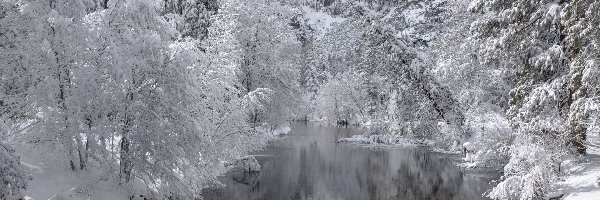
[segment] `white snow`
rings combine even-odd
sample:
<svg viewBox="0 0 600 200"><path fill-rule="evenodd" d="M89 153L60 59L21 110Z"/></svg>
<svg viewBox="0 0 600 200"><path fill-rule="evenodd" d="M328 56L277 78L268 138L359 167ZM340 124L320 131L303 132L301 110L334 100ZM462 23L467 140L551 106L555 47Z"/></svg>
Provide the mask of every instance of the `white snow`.
<svg viewBox="0 0 600 200"><path fill-rule="evenodd" d="M48 155L52 153L39 153L47 148L36 150L31 150L25 145L18 147L17 152L20 152L21 163L30 175L32 179L28 181L28 186L24 194L26 200L45 200L49 199L58 200L85 200L89 199L102 200L129 199L130 195L139 196L141 194L148 194L147 187L139 181L134 181L130 184L122 185L118 184L118 175L108 173L96 167L88 166L87 170L72 172L67 165L56 164L54 160L49 160Z"/></svg>
<svg viewBox="0 0 600 200"><path fill-rule="evenodd" d="M424 8L420 7L421 8L408 9L402 12L402 13L409 23L414 24L420 23L424 21L425 19L425 18L424 14L426 10Z"/></svg>
<svg viewBox="0 0 600 200"><path fill-rule="evenodd" d="M432 146L432 141L425 140L419 141L420 140L411 139L398 135L389 134L375 135L368 135L355 135L349 138L343 138L336 141L339 143L352 143L356 144L379 145L388 145L409 146Z"/></svg>
<svg viewBox="0 0 600 200"><path fill-rule="evenodd" d="M600 200L600 136L592 135L588 134L587 138L588 142L587 149L588 154L586 162L574 165L569 170L571 173L563 179L565 180L554 184L553 188L557 191L554 193L563 194L563 199L568 200Z"/></svg>
<svg viewBox="0 0 600 200"><path fill-rule="evenodd" d="M395 18L394 17L396 14L397 7L392 7L394 8L391 8L389 12L381 19L384 20Z"/></svg>
<svg viewBox="0 0 600 200"><path fill-rule="evenodd" d="M267 134L271 134L275 136L280 135L287 135L291 131L291 127L290 129L289 125L278 126L277 128L271 128L270 126L266 125L264 126L262 126L256 127L256 130L261 133Z"/></svg>
<svg viewBox="0 0 600 200"><path fill-rule="evenodd" d="M471 144L471 142L465 142L463 145L463 147L468 148Z"/></svg>
<svg viewBox="0 0 600 200"><path fill-rule="evenodd" d="M336 17L334 17L324 12L320 12L313 9L307 6L301 6L302 10L304 13L305 18L308 25L316 31L316 34L319 38L325 35L329 29L330 30L336 24L342 23L342 22L346 20L346 18Z"/></svg>
<svg viewBox="0 0 600 200"><path fill-rule="evenodd" d="M288 126L282 126L284 127L280 127L274 130L273 133L275 135L287 135L291 130L292 129Z"/></svg>
<svg viewBox="0 0 600 200"><path fill-rule="evenodd" d="M80 199L104 199L108 200L113 199L128 199L127 192L118 187L118 184L113 183L112 178L92 170L76 173L71 172L69 169L57 169L41 165L42 163L35 164L24 162L23 163L30 171L32 178L28 183L28 187L24 194L26 199L31 200L62 199L71 199L75 200Z"/></svg>

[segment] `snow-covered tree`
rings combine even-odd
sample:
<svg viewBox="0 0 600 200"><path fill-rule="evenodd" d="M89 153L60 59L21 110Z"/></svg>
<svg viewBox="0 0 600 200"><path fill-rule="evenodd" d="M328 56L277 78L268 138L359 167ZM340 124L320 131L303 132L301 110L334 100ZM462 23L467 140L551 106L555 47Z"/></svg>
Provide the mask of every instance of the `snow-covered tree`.
<svg viewBox="0 0 600 200"><path fill-rule="evenodd" d="M164 4L162 10L165 14L166 18L176 24L176 29L180 32L182 37L189 37L201 40L205 40L208 35L208 28L210 25L210 17L218 10L218 0L208 0L186 1L170 1L166 0L161 2Z"/></svg>
<svg viewBox="0 0 600 200"><path fill-rule="evenodd" d="M493 63L485 64L479 64L483 56L479 54L480 41L470 36L470 26L473 21L483 16L481 14L468 12L469 0L459 1L449 1L444 7L448 10L441 15L443 26L439 26L440 31L439 39L431 41L431 46L424 52L435 61L434 77L443 85L447 86L456 100L465 116L465 123L463 129L468 132L470 137L457 137L449 132L441 137L470 143L467 148L470 152L466 159L477 164L482 167L488 167L496 169L502 168L506 162L508 154L507 149L512 137L512 130L509 125L506 113L508 106L509 92L513 84L512 77L509 69L502 68Z"/></svg>
<svg viewBox="0 0 600 200"><path fill-rule="evenodd" d="M0 54L10 59L2 59L0 70L2 119L29 125L26 131L14 135L15 141L53 149L47 158L51 160L64 160L63 164L73 170L85 170L90 167L99 168L109 174L119 174L115 179L125 184L142 181L155 191L158 197L171 198L197 198L202 188L217 183L215 174L221 162L236 159L263 146L268 138L255 132L245 121L244 101L236 75L240 62L230 59L221 51L204 52L199 36L189 35L191 39L179 40L187 35L178 31L177 23L172 23L173 14L161 13L166 10L161 2L137 0L90 3L75 1L2 2L3 7L0 29L9 31L2 34ZM225 48L213 38L207 49ZM213 32L213 36L223 33Z"/></svg>
<svg viewBox="0 0 600 200"><path fill-rule="evenodd" d="M588 119L598 112L598 107L600 92L599 88L600 84L600 66L598 58L600 54L599 40L600 32L597 27L600 25L600 1L577 1L568 4L563 12L564 18L562 22L566 28L563 34L568 42L567 53L567 57L571 59L569 75L569 88L570 96L568 100L571 105L569 109L568 124L571 142L576 147L578 152L581 153L585 151L585 147L584 143L588 129Z"/></svg>
<svg viewBox="0 0 600 200"><path fill-rule="evenodd" d="M318 40L317 49L308 65L307 86L323 84L331 77L337 77L348 70L361 75L363 80L360 87L368 94L361 119L375 123L385 123L402 134L421 133L413 136L430 138L438 135L437 125L440 120L455 126L462 126L463 117L458 105L447 88L437 82L431 71L433 67L433 63L424 58L421 45L412 35L401 35L394 25L401 22L390 23L390 13L395 16L392 11L386 14L378 13L361 3L346 3L345 20L331 30ZM322 91L318 96L323 96ZM318 108L318 111L326 108Z"/></svg>
<svg viewBox="0 0 600 200"><path fill-rule="evenodd" d="M113 35L107 43L112 50L110 54L112 70L117 89L114 95L117 103L115 120L119 141L119 177L125 182L140 179L156 188L163 197L181 198L198 197L202 188L217 182L213 170L223 161L234 159L260 147L264 144L264 138L254 134L245 123L238 123L239 118L243 118L243 106L236 85L233 63L223 62L212 62L228 58L218 51L213 54L205 54L197 47L198 41L193 40L185 42L174 41L179 32L158 14L159 8L151 2L131 1L114 8L109 26L113 26L106 35Z"/></svg>
<svg viewBox="0 0 600 200"><path fill-rule="evenodd" d="M6 8L11 8L3 20L4 28L14 34L6 40L7 46L1 52L12 59L7 59L3 66L3 80L9 81L4 100L10 104L6 109L20 112L20 117L33 121L30 134L23 135L22 140L34 143L42 141L49 141L59 146L64 156L73 170L77 170L77 149L81 147L76 141L82 141L78 132L78 120L74 116L85 102L78 101L77 94L71 91L79 86L74 85L74 73L86 66L85 55L85 31L80 22L88 9L85 4L77 1L43 2L27 2L9 3L3 2Z"/></svg>
<svg viewBox="0 0 600 200"><path fill-rule="evenodd" d="M277 3L262 0L244 1L232 1L222 2L216 23L227 23L239 49L236 53L241 62L237 71L237 77L242 82L240 86L244 94L250 94L256 89L266 88L272 91L269 95L270 101L262 101L264 109L249 109L250 123L256 125L277 125L281 124L290 118L299 102L300 97L299 92L299 58L300 46L295 33L290 25L293 16L290 8Z"/></svg>
<svg viewBox="0 0 600 200"><path fill-rule="evenodd" d="M322 86L316 96L317 109L314 111L316 116L322 120L340 124L357 124L365 122L363 118L368 116L365 109L367 105L367 95L362 85L363 81L362 80L363 77L357 74L340 74L339 76L330 80Z"/></svg>
<svg viewBox="0 0 600 200"><path fill-rule="evenodd" d="M586 88L597 87L597 79L589 75L598 72L597 65L589 65L592 60L579 50L586 49L593 51L593 37L581 37L577 31L582 31L578 23L590 23L597 19L597 12L584 12L589 8L594 8L593 2L541 1L473 1L470 7L471 11L484 13L483 17L476 20L471 26L473 37L482 41L479 51L483 65L492 65L509 70L514 79L515 86L510 91L509 109L507 113L514 131L515 141L511 146L511 160L505 168L505 180L489 194L494 198L509 198L508 193L512 193L514 198L527 199L544 197L548 193L547 187L560 170L560 164L571 148L580 154L585 154L586 122L590 116L589 108L597 94L586 93ZM538 156L521 156L525 152L530 152L530 145L538 146L541 150ZM527 163L535 163L530 165L520 165L522 159L532 159ZM541 159L546 156L552 159Z"/></svg>
<svg viewBox="0 0 600 200"><path fill-rule="evenodd" d="M1 142L0 143L0 183L3 187L0 187L0 198L9 200L16 199L23 199L23 193L27 186L27 182L28 176L25 170L21 164L18 156L15 155L15 151L11 148Z"/></svg>

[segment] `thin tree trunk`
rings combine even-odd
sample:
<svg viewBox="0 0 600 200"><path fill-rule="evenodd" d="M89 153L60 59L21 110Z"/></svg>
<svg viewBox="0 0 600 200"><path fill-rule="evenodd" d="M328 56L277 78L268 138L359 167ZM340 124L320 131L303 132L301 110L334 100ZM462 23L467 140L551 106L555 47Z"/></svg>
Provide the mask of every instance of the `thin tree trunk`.
<svg viewBox="0 0 600 200"><path fill-rule="evenodd" d="M73 148L72 142L71 141L67 141L68 144L66 148L68 149L68 152L69 164L72 171L77 171L77 167L76 166L74 157L72 148Z"/></svg>
<svg viewBox="0 0 600 200"><path fill-rule="evenodd" d="M131 129L133 125L133 121L132 117L129 112L132 110L126 108L125 113L125 121L122 134L120 145L120 179L122 183L128 183L131 179L132 167L131 154L131 145L129 137L131 133ZM128 106L130 106L133 101L133 93L129 92L127 95Z"/></svg>
<svg viewBox="0 0 600 200"><path fill-rule="evenodd" d="M119 172L120 179L122 183L126 183L130 181L131 177L132 165L130 157L130 142L129 137L126 133L121 139L120 146L120 174Z"/></svg>
<svg viewBox="0 0 600 200"><path fill-rule="evenodd" d="M87 159L87 148L88 150L87 144L87 140L85 144L82 141L80 137L77 137L78 154L79 162L79 169L82 170L86 169Z"/></svg>
<svg viewBox="0 0 600 200"><path fill-rule="evenodd" d="M66 104L67 92L67 88L70 84L70 73L68 67L59 65L58 80L59 78L59 89L58 104L59 108L62 112L64 125L64 132L60 135L62 135L63 143L68 152L69 165L70 165L72 171L78 171L75 163L75 157L73 151L73 134L72 136L73 131L71 129L67 103ZM57 62L59 61L57 56Z"/></svg>
<svg viewBox="0 0 600 200"><path fill-rule="evenodd" d="M64 126L63 127L64 129L62 133L60 133L61 142L68 152L68 160L70 167L72 171L77 171L73 149L73 130L70 130L74 127L70 125L70 120L69 115L70 115L67 103L67 97L69 97L69 89L71 85L71 78L70 69L68 63L63 61L65 59L61 59L62 54L54 50L55 61L56 63L58 86L59 88L57 100L57 107L61 112L63 119ZM50 29L52 36L56 37L56 30L50 25ZM50 7L54 8L55 1L50 1ZM58 45L53 43L52 45Z"/></svg>

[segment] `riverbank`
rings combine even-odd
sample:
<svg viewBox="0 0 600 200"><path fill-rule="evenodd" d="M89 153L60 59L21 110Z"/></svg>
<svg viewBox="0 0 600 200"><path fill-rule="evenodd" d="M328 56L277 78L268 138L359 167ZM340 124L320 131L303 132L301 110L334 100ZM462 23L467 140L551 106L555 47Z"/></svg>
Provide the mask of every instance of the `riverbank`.
<svg viewBox="0 0 600 200"><path fill-rule="evenodd" d="M600 136L592 135L588 134L587 139L587 149L588 155L579 162L571 161L564 163L567 175L559 178L558 181L551 184L551 189L552 193L547 196L548 199L585 200L596 200L600 199ZM461 154L462 152L456 149L458 145L454 144L451 150L442 149L435 146L434 141L412 139L397 135L390 134L376 135L363 134L354 136L347 138L340 138L337 143L346 143L370 146L384 146L395 147L399 146L404 147L426 147L433 152L445 154ZM460 167L466 169L473 169L481 167L468 156L460 159L462 161L455 164Z"/></svg>
<svg viewBox="0 0 600 200"><path fill-rule="evenodd" d="M600 136L592 135L588 134L587 139L587 152L588 154L582 163L572 163L568 169L569 175L562 177L560 181L553 184L554 196L559 197L559 196L566 200L596 200L600 199Z"/></svg>

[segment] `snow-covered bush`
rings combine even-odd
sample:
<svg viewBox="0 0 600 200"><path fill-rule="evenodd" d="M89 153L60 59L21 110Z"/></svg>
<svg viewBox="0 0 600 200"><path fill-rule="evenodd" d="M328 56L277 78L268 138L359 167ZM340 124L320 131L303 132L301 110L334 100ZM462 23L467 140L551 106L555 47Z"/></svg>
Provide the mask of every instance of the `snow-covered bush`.
<svg viewBox="0 0 600 200"><path fill-rule="evenodd" d="M465 161L469 162L469 166L497 169L501 169L506 162L510 155L509 151L513 136L513 131L509 123L504 114L495 112L492 110L478 108L480 109L470 109L472 110L465 115L467 116L466 125L470 133L471 137L467 139L469 145L464 147Z"/></svg>
<svg viewBox="0 0 600 200"><path fill-rule="evenodd" d="M254 172L259 172L261 169L261 167L257 160L252 156L248 156L239 159L232 163L226 163L225 166L228 167L232 167L232 171Z"/></svg>
<svg viewBox="0 0 600 200"><path fill-rule="evenodd" d="M512 134L514 137L509 146L509 161L504 167L504 174L498 185L492 189L488 196L494 199L537 199L546 197L550 192L550 185L562 174L561 165L565 159L572 157L569 150L567 135L563 133L564 127L557 122L549 118L543 120L536 118L529 123L523 124Z"/></svg>
<svg viewBox="0 0 600 200"><path fill-rule="evenodd" d="M549 192L550 184L554 182L558 176L557 172L558 168L556 156L551 150L542 145L534 144L529 141L519 142L518 146L514 146L511 150L511 158L509 162L504 168L504 175L498 185L489 192L488 197L495 199L539 199L545 197Z"/></svg>
<svg viewBox="0 0 600 200"><path fill-rule="evenodd" d="M15 151L11 148L5 145L0 142L0 199L10 200L23 199L23 193L27 186L27 181L29 177L21 164L18 156L14 155Z"/></svg>
<svg viewBox="0 0 600 200"><path fill-rule="evenodd" d="M339 143L350 143L359 144L382 145L390 145L411 146L422 146L433 145L433 142L428 140L419 140L407 138L400 135L391 134L375 135L364 134L362 135L355 135L349 138L342 138L337 141Z"/></svg>

